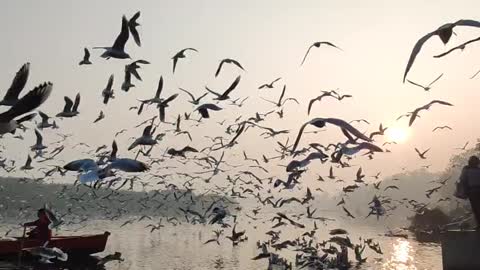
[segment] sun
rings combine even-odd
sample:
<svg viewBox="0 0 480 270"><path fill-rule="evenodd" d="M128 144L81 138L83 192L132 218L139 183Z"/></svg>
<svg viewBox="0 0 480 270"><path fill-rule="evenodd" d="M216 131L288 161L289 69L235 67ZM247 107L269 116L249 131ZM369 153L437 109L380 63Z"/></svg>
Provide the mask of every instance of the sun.
<svg viewBox="0 0 480 270"><path fill-rule="evenodd" d="M385 132L386 132L386 135L389 141L392 141L398 143L402 143L406 141L408 139L409 135L409 130L405 128L396 126L388 128Z"/></svg>

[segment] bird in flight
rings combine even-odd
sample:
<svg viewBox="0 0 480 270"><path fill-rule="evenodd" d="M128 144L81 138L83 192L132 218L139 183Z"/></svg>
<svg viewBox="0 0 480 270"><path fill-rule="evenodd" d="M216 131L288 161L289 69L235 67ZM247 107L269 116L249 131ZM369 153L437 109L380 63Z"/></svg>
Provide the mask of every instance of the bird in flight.
<svg viewBox="0 0 480 270"><path fill-rule="evenodd" d="M233 83L232 83L228 89L223 92L223 94L220 94L214 91L209 89L207 86L205 87L207 91L215 95L216 97L213 99L216 100L220 100L218 101L226 100L230 98L229 96L230 92L231 92L236 88L240 81L241 77L242 76L237 76L237 77Z"/></svg>
<svg viewBox="0 0 480 270"><path fill-rule="evenodd" d="M262 84L258 89L262 89L266 88L270 89L274 88L274 83L280 80L282 78L280 77L276 79L269 83Z"/></svg>
<svg viewBox="0 0 480 270"><path fill-rule="evenodd" d="M216 71L215 76L216 77L218 76L222 68L223 64L227 63L228 64L232 64L236 66L242 70L245 71L245 70L239 62L233 59L226 58L226 59L221 60L221 61Z"/></svg>
<svg viewBox="0 0 480 270"><path fill-rule="evenodd" d="M49 97L53 87L52 83L48 82L40 85L36 87L24 96L17 102L8 110L0 114L0 134L10 133L14 133L16 129L23 122L28 121L34 118L36 114L34 113L29 114L19 119L14 119L20 116L30 112L37 108L45 102Z"/></svg>
<svg viewBox="0 0 480 270"><path fill-rule="evenodd" d="M418 155L421 159L426 159L425 155L428 151L429 153L430 148L422 152L420 152L416 147L415 150Z"/></svg>
<svg viewBox="0 0 480 270"><path fill-rule="evenodd" d="M480 27L480 21L470 20L466 20L460 20L456 22L452 23L447 23L441 26L432 32L428 33L417 41L413 48L406 66L403 78L404 83L408 74L408 73L412 66L414 62L416 57L421 50L424 43L434 36L438 36L444 44L447 44L451 37L453 33L453 28L457 26L463 26Z"/></svg>
<svg viewBox="0 0 480 270"><path fill-rule="evenodd" d="M325 45L336 48L336 49L343 50L334 44L328 41L319 41L321 42L316 42L311 45L308 49L300 65L301 66L303 65L310 51L313 47L319 48L322 46L320 45Z"/></svg>
<svg viewBox="0 0 480 270"><path fill-rule="evenodd" d="M198 52L195 48L185 48L178 52L172 57L173 63L173 73L175 73L175 71L178 59L182 58L186 58L185 52L189 50L193 51Z"/></svg>
<svg viewBox="0 0 480 270"><path fill-rule="evenodd" d="M30 64L28 62L23 65L22 66L16 74L12 82L3 99L3 100L0 101L0 105L8 106L12 106L18 102L19 100L19 95L20 93L24 88L27 82L29 76Z"/></svg>
<svg viewBox="0 0 480 270"><path fill-rule="evenodd" d="M294 98L286 98L284 101L283 98L284 97L286 90L286 85L284 85L283 89L278 101L277 102L268 100L263 98L262 99L268 102L273 104L278 107L282 107L286 102L290 100L296 102L298 104L300 103ZM283 103L282 101L283 99Z"/></svg>
<svg viewBox="0 0 480 270"><path fill-rule="evenodd" d="M195 96L190 92L182 88L180 88L178 89L186 93L190 96L191 100L190 102L189 100L190 103L194 105L198 105L200 103L201 99L205 97L208 93L204 93L204 94L197 98L195 98Z"/></svg>
<svg viewBox="0 0 480 270"><path fill-rule="evenodd" d="M425 105L415 109L413 112L411 112L409 123L409 126L412 126L413 123L418 116L419 112L423 110L429 110L430 108L433 104L438 104L448 106L453 106L451 103L439 100L434 100L429 103Z"/></svg>
<svg viewBox="0 0 480 270"><path fill-rule="evenodd" d="M128 40L129 36L128 20L123 15L122 20L122 25L120 34L117 37L112 47L95 47L92 49L103 49L105 50L101 57L107 59L113 58L122 59L126 59L126 58L130 59L130 55L129 54L125 52L125 45Z"/></svg>
<svg viewBox="0 0 480 270"><path fill-rule="evenodd" d="M424 89L424 91L429 91L434 83L438 81L443 75L443 73L439 75L436 79L426 86L424 86L420 84L419 84L407 79L407 81L411 84L419 87Z"/></svg>
<svg viewBox="0 0 480 270"><path fill-rule="evenodd" d="M139 47L141 46L141 42L138 31L137 31L136 27L141 25L138 22L137 24L137 20L140 16L140 11L137 11L128 22L128 26L129 30L133 37L135 42ZM122 29L123 31L123 28Z"/></svg>
<svg viewBox="0 0 480 270"><path fill-rule="evenodd" d="M88 49L86 48L84 48L84 54L83 58L79 63L80 67L82 65L90 65L93 63L90 60L90 53Z"/></svg>
<svg viewBox="0 0 480 270"><path fill-rule="evenodd" d="M436 127L431 131L434 132L437 130L441 130L446 129L452 130L452 128L448 126L437 126L439 127Z"/></svg>

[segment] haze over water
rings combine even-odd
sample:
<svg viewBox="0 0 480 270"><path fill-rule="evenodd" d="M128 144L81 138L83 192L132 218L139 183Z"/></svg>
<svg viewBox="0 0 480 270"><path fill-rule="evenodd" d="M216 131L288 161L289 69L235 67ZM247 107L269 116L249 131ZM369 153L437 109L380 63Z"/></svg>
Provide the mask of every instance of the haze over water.
<svg viewBox="0 0 480 270"><path fill-rule="evenodd" d="M428 91L402 80L407 61L417 40L445 23L466 19L478 20L479 1L363 1L359 3L347 1L185 1L29 1L5 2L0 12L0 22L4 27L1 47L0 98L4 94L21 65L30 62L30 74L23 95L44 81L52 81L53 89L49 99L37 109L53 117L60 129L41 129L47 157L54 148L64 146L63 152L51 159L41 160L29 147L35 143L35 128L40 119L25 123L26 130L0 137L0 160L6 158L4 170L0 170L0 177L12 179L37 179L36 183L66 185L62 191L56 186L58 197L41 189L35 194L21 180L17 187L0 182L0 216L6 220L0 227L0 233L13 229L9 237L22 233L17 224L33 219L39 204L48 203L67 221L88 217L88 221L62 227L57 234L74 234L112 232L104 254L121 251L126 261L106 264L108 269L267 269L266 260L251 260L260 253L255 242L268 240L265 234L273 225L272 218L280 211L306 226L303 230L287 225L280 228L282 241L295 239L313 228L313 222L305 217L306 206L317 210L316 215L336 219L326 224L317 221L319 227L314 238L318 243L328 239L330 229L345 228L354 244L371 237L382 245L383 256L366 249L367 262L357 269L437 269L441 267L440 247L435 244L421 244L412 239L384 237L386 230L409 226L407 216L413 216L418 205L451 209L458 206L451 193L463 160L451 160L457 155L478 154L476 147L480 127L474 123L480 94L478 87L480 76L470 79L479 69L480 50L476 42L441 58L432 57L479 35L479 28L457 26L447 46L435 36L425 43L406 78L424 86L444 74ZM350 124L367 137L381 125L389 128L372 142L384 151L370 156L364 150L343 160L349 167L330 162L332 150L325 150L327 162L312 160L293 189L274 188L275 179L286 181L289 175L284 169L291 161L304 159L307 154L292 156L290 151L302 124L316 117L342 119L347 122L363 119ZM74 160L89 158L97 160L99 151L109 152L114 139L118 146L118 157L136 159L149 167L149 172L131 173L117 172L118 180L110 183L111 198L98 197L89 190L75 191L73 184L80 173L72 172L44 177L46 171ZM211 201L200 194L214 195L226 199L220 204L228 209L226 223L246 231L247 241L233 247L226 237L232 228L225 228L219 244L204 244L221 225L188 224L179 208L204 212ZM156 104L146 105L141 115L137 113L140 101L154 97L161 75L164 81L161 98L179 94L167 107L164 123L155 118L156 134L164 133L149 156L127 149L146 127L140 123L159 114ZM120 31L122 14L129 18L137 11L141 12L138 29L142 45L137 47L130 34L125 49L133 59L102 59L96 46L111 46ZM339 127L328 124L320 129L311 125L306 128L297 149L308 147L310 143L335 144L346 140ZM210 89L223 93L239 75L241 79L228 100L217 102L210 92L197 106L189 103L190 97L178 88L186 89L198 97ZM126 65L138 59L149 60L138 70L143 80L132 80L135 86L127 92L121 90ZM65 95L73 99L81 93L80 114L72 118L55 118L63 108ZM396 119L433 100L444 100L454 106L434 106L422 112L410 128L408 117ZM365 218L370 211L369 204L375 194L386 201L387 214L378 220L374 217ZM148 211L156 223L162 215L165 227L150 234L147 221L136 221ZM210 118L199 120L198 105L210 103L223 107L221 111L210 111ZM342 99L327 97L314 103L309 115L306 110L311 99L332 90L349 97ZM302 202L309 188L314 198L308 202L272 208L274 203L296 197ZM184 158L166 155L168 148L180 149L186 146L198 149ZM115 98L104 104L102 93L112 73ZM196 48L180 59L172 73L172 57L183 48ZM316 41L328 41L339 47L321 46L310 50L304 64L300 64L309 47ZM214 75L221 60L227 58L236 59L244 70L226 62L218 76ZM449 180L431 197L424 194L447 176ZM123 201L125 194L116 194L117 189L137 191L139 196ZM78 65L84 54L84 48L90 49L92 65ZM262 127L289 131L273 137L266 136ZM266 100L278 101L284 88L285 98L295 98L277 107ZM277 253L294 262L296 252L288 248ZM29 155L34 158L31 171L20 169ZM227 145L241 128L241 121L250 121L234 143ZM166 222L168 216L177 216L182 222L176 226ZM189 132L192 139L176 130L176 119L181 119L180 130ZM261 85L277 79L272 89L257 89ZM97 123L93 123L101 110L106 117ZM243 106L231 105L236 99L245 100ZM252 211L258 211L257 220L250 218ZM358 169L364 176L356 183ZM356 184L354 193L344 189ZM132 225L120 226L135 217ZM259 203L271 195L270 203ZM451 129L433 130L446 125ZM349 210L356 218L346 217ZM191 189L196 197L184 192ZM152 195L157 189L163 196ZM349 259L354 262L353 249ZM372 186L381 182L380 189Z"/></svg>

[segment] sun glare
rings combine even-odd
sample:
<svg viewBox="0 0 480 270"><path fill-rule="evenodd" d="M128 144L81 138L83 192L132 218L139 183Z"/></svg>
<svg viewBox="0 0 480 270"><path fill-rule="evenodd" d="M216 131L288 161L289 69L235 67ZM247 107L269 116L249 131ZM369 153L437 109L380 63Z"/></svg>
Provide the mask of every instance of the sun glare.
<svg viewBox="0 0 480 270"><path fill-rule="evenodd" d="M401 127L391 127L386 130L386 134L389 141L393 141L397 143L402 143L406 141L408 139L409 135L409 130L405 128Z"/></svg>

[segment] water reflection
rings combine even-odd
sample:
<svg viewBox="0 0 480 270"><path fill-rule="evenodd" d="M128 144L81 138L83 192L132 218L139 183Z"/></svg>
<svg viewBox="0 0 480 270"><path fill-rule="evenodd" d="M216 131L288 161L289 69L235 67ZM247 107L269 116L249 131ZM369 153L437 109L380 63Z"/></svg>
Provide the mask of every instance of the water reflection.
<svg viewBox="0 0 480 270"><path fill-rule="evenodd" d="M413 250L410 241L403 239L397 239L393 244L393 248L390 257L384 265L384 269L389 270L389 269L402 270L415 270L417 269L414 263L414 259Z"/></svg>

